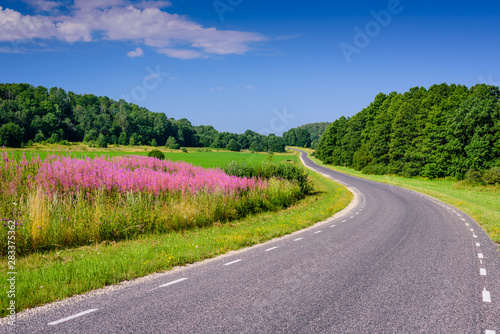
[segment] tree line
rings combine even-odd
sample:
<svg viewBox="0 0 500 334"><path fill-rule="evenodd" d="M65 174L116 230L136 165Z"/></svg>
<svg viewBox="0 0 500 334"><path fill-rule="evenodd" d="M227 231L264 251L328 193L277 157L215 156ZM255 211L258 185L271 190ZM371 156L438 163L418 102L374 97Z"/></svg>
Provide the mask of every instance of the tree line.
<svg viewBox="0 0 500 334"><path fill-rule="evenodd" d="M259 151L284 152L285 146L283 138L272 134L265 136L250 130L242 134L219 132L212 126L194 126L185 118L177 120L168 117L163 113L157 113L124 100L115 101L107 97L88 94L77 94L55 87L49 89L42 86L35 87L25 83L18 84L0 84L0 145L11 147L18 147L31 142L65 143L72 142L88 142L104 148L109 144L165 146L176 149L182 147L202 147L225 148L234 151L244 150Z"/></svg>
<svg viewBox="0 0 500 334"><path fill-rule="evenodd" d="M498 87L482 84L469 88L465 86L452 84L440 84L429 88L415 87L402 94L394 92L387 95L382 93L378 94L370 105L350 118L342 117L333 122L323 134L314 155L325 163L351 167L369 174L394 174L408 177L419 176L434 178L450 176L462 180L468 172L483 172L500 166L500 91Z"/></svg>
<svg viewBox="0 0 500 334"><path fill-rule="evenodd" d="M283 133L283 138L285 145L290 146L295 146L307 148L311 148L315 149L319 142L321 136L329 125L329 122L319 122L315 123L311 123L300 126L289 130Z"/></svg>

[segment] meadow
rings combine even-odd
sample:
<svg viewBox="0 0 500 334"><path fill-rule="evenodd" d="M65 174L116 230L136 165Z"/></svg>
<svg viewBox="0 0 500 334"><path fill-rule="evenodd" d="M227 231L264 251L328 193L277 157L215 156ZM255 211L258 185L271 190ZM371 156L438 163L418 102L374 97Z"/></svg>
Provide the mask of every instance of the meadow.
<svg viewBox="0 0 500 334"><path fill-rule="evenodd" d="M285 210L253 212L232 220L191 226L180 230L167 230L161 233L140 233L133 238L126 238L120 241L94 240L88 245L77 247L60 247L18 255L16 261L16 269L18 273L16 284L16 307L18 311L127 280L209 258L234 250L252 245L302 229L326 218L343 209L350 202L352 195L343 187L314 173L309 173L314 190L311 194L293 203ZM3 270L0 279L3 285L7 278L7 258L2 256L1 265ZM7 315L5 308L8 302L7 294L0 294L2 316ZM293 154L283 155L283 160L291 160L298 164L298 157ZM239 160L246 161L247 156L259 156L251 153L232 153L241 155ZM223 152L198 152L212 154L214 162ZM79 208L75 207L66 212L82 212ZM104 158L103 166L113 158ZM281 189L273 188L273 195ZM269 157L264 154L261 159L265 160ZM53 160L60 162L60 157ZM119 217L124 214L116 212ZM144 158L137 158L139 162ZM172 162L164 162L170 164L176 164ZM91 212L89 207L86 212ZM131 210L126 215L135 211Z"/></svg>
<svg viewBox="0 0 500 334"><path fill-rule="evenodd" d="M143 156L131 155L111 157L104 155L93 158L76 158L71 155L48 155L43 159L36 154L30 154L29 160L24 152L20 159L5 151L0 158L0 188L4 190L0 195L0 218L4 223L4 228L0 230L0 253L5 256L7 249L8 221L14 221L16 225L17 252L22 255L34 252L80 246L103 241L115 241L134 238L141 234L183 230L233 220L252 213L279 209L289 206L302 197L298 183L277 177L263 178L231 176L216 168L204 168L181 161L162 160Z"/></svg>

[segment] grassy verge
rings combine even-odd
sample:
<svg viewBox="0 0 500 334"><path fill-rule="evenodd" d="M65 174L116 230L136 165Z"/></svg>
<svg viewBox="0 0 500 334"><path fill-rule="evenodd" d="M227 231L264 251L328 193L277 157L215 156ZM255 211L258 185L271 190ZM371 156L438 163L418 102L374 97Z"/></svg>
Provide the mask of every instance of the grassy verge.
<svg viewBox="0 0 500 334"><path fill-rule="evenodd" d="M108 242L72 249L33 254L17 259L16 264L17 277L16 284L16 312L23 310L123 281L170 269L174 267L207 259L230 251L246 247L297 231L329 217L341 210L351 201L352 195L342 186L311 172L311 176L316 192L286 210L253 215L226 225L219 225L203 228L159 235L145 235L137 240L125 241L117 243ZM1 279L3 291L7 290L7 259L3 257L0 263L2 270ZM5 318L8 299L4 292L0 297L1 308L0 315Z"/></svg>
<svg viewBox="0 0 500 334"><path fill-rule="evenodd" d="M432 180L421 178L407 178L391 175L367 175L350 168L322 164L320 161L310 156L311 159L318 164L340 172L371 180L398 186L417 191L431 196L444 202L452 205L464 211L478 222L488 234L493 241L500 245L500 186L471 186L461 182L446 180Z"/></svg>

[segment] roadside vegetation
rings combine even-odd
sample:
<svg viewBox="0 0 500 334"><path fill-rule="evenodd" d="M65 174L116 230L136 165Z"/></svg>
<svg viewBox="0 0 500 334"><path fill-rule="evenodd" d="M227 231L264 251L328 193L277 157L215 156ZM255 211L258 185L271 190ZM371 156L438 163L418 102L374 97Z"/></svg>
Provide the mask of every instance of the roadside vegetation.
<svg viewBox="0 0 500 334"><path fill-rule="evenodd" d="M69 192L64 193L65 189L78 189L64 182L57 172L57 164L63 164L65 170L70 170L74 160L69 158L51 157L44 160L52 170L53 176L48 180L58 180L45 186L36 184L34 164L43 164L38 159L22 162L10 169L10 184L16 185L14 170L33 167L31 175L24 172L18 173L22 181L29 175L34 178L32 187L40 186L42 190L36 192L24 187L25 197L42 196L43 201L32 201L31 205L42 207L34 217L42 217L43 226L33 224L33 216L23 216L21 223L31 226L22 234L23 226L19 226L19 240L34 235L49 242L18 255L15 268L19 273L16 283L17 294L16 307L18 311L127 280L209 258L234 250L252 245L299 230L331 216L345 207L350 201L352 195L343 187L314 173L309 173L308 196L304 196L298 183L282 178L264 178L229 176L218 169L211 172L223 173L234 190L221 187L220 200L214 198L205 202L205 198L212 196L202 192L196 200L187 199L192 208L178 210L190 216L174 228L165 219L166 229L152 230L162 225L160 220L148 227L146 222L163 210L155 211L156 206L162 206L161 202L167 200L175 206L177 200L186 201L181 192L156 197L154 192L142 195L130 196L111 187L110 195L115 196L112 201L108 201L107 187L99 191L88 188L83 192ZM133 165L129 173L145 170L158 171L153 168L144 168L144 164L176 169L177 163L151 158L103 158L98 162L107 168ZM76 239L81 234L90 236L89 230L97 237L100 231L107 231L113 235L114 227L107 223L108 219L121 225L123 238L91 239L84 242L85 246L75 247L54 245L54 235L73 235ZM208 220L193 220L190 215L200 211L209 211L209 201L220 204L225 203L233 208L226 212L219 206L217 212L224 212L222 219ZM297 156L287 155L289 162L281 164L265 161L266 167L254 167L254 171L274 171L281 169L275 165L291 165L285 168L288 174L305 175L297 165ZM2 211L22 216L23 206L31 202L18 197L14 206L10 198L2 202ZM7 281L7 258L2 256L1 265L3 270L0 279ZM0 294L2 316L4 316L8 299ZM72 207L75 198L81 198L86 208ZM125 210L107 210L106 205L124 205ZM267 201L272 210L265 212L259 207L263 201ZM190 182L186 182L185 194L193 195ZM194 166L188 169L194 177L200 173ZM234 209L242 209L246 216L235 214ZM13 160L6 161L3 156L2 169ZM63 222L66 214L81 216L70 216L68 222ZM55 209L54 200L64 203ZM210 173L205 180L216 179ZM78 160L86 162L92 167L91 160ZM285 210L274 210L290 205ZM62 238L57 242L73 240ZM233 178L239 180L234 187ZM197 205L197 199L205 204ZM142 229L148 229L149 233L143 233ZM76 228L71 232L71 223ZM55 216L45 216L49 212ZM87 227L82 222L87 219ZM225 219L227 214L232 219Z"/></svg>
<svg viewBox="0 0 500 334"><path fill-rule="evenodd" d="M7 221L16 222L16 251L20 255L53 249L59 249L109 241L116 241L135 238L139 235L183 230L211 225L216 222L223 223L251 214L266 211L274 211L290 206L309 192L307 172L291 163L275 163L270 161L254 167L264 172L254 176L229 175L218 169L207 169L182 162L166 161L157 157L125 156L111 158L103 156L92 159L78 159L66 156L50 155L43 160L35 155L28 160L24 154L19 160L5 152L0 156L0 188L4 190L0 195L0 218L4 223L4 228L0 229L0 254L5 255L7 250ZM154 150L156 156L162 152Z"/></svg>

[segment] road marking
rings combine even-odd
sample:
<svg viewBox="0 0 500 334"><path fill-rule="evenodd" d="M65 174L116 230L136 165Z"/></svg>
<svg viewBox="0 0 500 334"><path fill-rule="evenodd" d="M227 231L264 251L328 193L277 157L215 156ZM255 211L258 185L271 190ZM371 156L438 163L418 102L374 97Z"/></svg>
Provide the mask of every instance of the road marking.
<svg viewBox="0 0 500 334"><path fill-rule="evenodd" d="M474 234L473 233L473 238L478 238L478 236Z"/></svg>
<svg viewBox="0 0 500 334"><path fill-rule="evenodd" d="M483 264L483 262L484 261L480 260L480 264Z"/></svg>
<svg viewBox="0 0 500 334"><path fill-rule="evenodd" d="M462 222L463 221L467 220L465 218L461 218Z"/></svg>
<svg viewBox="0 0 500 334"><path fill-rule="evenodd" d="M346 222L346 220L341 221L344 222Z"/></svg>
<svg viewBox="0 0 500 334"><path fill-rule="evenodd" d="M266 252L269 251L279 248L277 246L275 247L273 247L265 250Z"/></svg>
<svg viewBox="0 0 500 334"><path fill-rule="evenodd" d="M470 231L473 232L474 232L474 229L471 228Z"/></svg>
<svg viewBox="0 0 500 334"><path fill-rule="evenodd" d="M335 227L337 225L332 225L329 227Z"/></svg>
<svg viewBox="0 0 500 334"><path fill-rule="evenodd" d="M351 219L355 217L353 216L350 217Z"/></svg>
<svg viewBox="0 0 500 334"><path fill-rule="evenodd" d="M482 276L486 276L487 275L486 270L485 268L480 268L480 275Z"/></svg>
<svg viewBox="0 0 500 334"><path fill-rule="evenodd" d="M478 258L483 259L484 258L483 253L478 253Z"/></svg>
<svg viewBox="0 0 500 334"><path fill-rule="evenodd" d="M65 322L84 315L97 311L99 309L91 309L84 311L58 320L53 322L48 323L47 325L56 325L60 323Z"/></svg>
<svg viewBox="0 0 500 334"><path fill-rule="evenodd" d="M358 212L354 213L357 215L360 213Z"/></svg>
<svg viewBox="0 0 500 334"><path fill-rule="evenodd" d="M304 239L302 238L298 238L296 239L292 240L294 241L298 241Z"/></svg>
<svg viewBox="0 0 500 334"><path fill-rule="evenodd" d="M315 234L323 232L320 230L313 233L315 233Z"/></svg>
<svg viewBox="0 0 500 334"><path fill-rule="evenodd" d="M482 292L483 302L487 303L491 303L491 297L490 292L486 290L486 288L484 288L484 290Z"/></svg>
<svg viewBox="0 0 500 334"><path fill-rule="evenodd" d="M480 247L480 243L478 242L475 243L476 247Z"/></svg>
<svg viewBox="0 0 500 334"><path fill-rule="evenodd" d="M159 287L163 287L175 284L188 279L189 278L180 278L182 279L175 280L165 284L159 286Z"/></svg>
<svg viewBox="0 0 500 334"><path fill-rule="evenodd" d="M465 224L466 226L470 226L470 224L466 223Z"/></svg>
<svg viewBox="0 0 500 334"><path fill-rule="evenodd" d="M243 259L237 259L239 260L235 260L231 262L223 264L226 265L224 266L231 265L238 262L242 260Z"/></svg>
<svg viewBox="0 0 500 334"><path fill-rule="evenodd" d="M496 331L492 330L485 330L485 334L496 334Z"/></svg>

